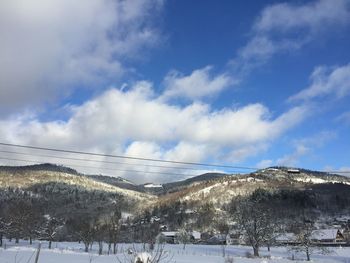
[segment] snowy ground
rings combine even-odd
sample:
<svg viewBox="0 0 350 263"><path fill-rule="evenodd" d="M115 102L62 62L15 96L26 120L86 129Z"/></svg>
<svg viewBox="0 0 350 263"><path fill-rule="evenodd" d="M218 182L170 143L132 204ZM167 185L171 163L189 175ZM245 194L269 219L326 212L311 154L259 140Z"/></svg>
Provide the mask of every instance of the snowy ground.
<svg viewBox="0 0 350 263"><path fill-rule="evenodd" d="M83 252L83 245L78 243L71 243L67 242L53 243L53 249L49 250L46 242L43 242L39 259L39 263L118 263L117 256L119 256L120 261L124 263L124 255L122 252L133 246L129 244L118 244L118 255L107 255L97 256L97 245L93 246L92 252L88 253ZM224 263L225 259L222 255L222 246L196 245L187 245L184 251L182 245L166 245L165 250L172 255L172 262L181 263ZM297 262L304 261L304 255L300 254L295 256L296 261L290 260L291 255L286 248L278 247L272 248L269 254L264 247L261 251L261 256L266 256L270 255L270 258L264 257L252 259L246 257L246 253L252 251L250 247L242 246L227 246L226 251L226 256L233 257L235 263L239 262L246 263L274 263ZM22 241L19 245L6 241L6 247L0 248L0 263L34 263L35 251L38 243L34 242L33 246L29 246L27 241ZM335 262L350 263L350 247L345 248L332 248L333 252L328 255L312 255L312 262ZM105 250L108 248L105 245Z"/></svg>

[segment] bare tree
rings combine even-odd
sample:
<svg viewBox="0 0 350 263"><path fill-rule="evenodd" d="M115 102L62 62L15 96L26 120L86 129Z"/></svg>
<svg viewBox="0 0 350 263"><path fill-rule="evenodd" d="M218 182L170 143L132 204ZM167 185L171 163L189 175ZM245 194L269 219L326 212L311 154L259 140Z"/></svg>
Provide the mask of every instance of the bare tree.
<svg viewBox="0 0 350 263"><path fill-rule="evenodd" d="M8 230L10 235L15 237L16 242L17 244L21 236L29 238L31 245L33 237L37 234L41 218L40 212L38 206L33 205L30 201L19 199L17 200L13 200L8 207L6 212L8 224Z"/></svg>
<svg viewBox="0 0 350 263"><path fill-rule="evenodd" d="M6 232L8 229L7 223L6 222L3 216L2 218L0 215L0 247L2 247L3 243L3 237Z"/></svg>
<svg viewBox="0 0 350 263"><path fill-rule="evenodd" d="M225 257L226 255L226 248L228 244L227 243L227 238L229 234L229 226L224 218L220 221L216 222L216 227L221 235L225 236L226 238L226 242L224 242L221 244L222 252L222 256Z"/></svg>
<svg viewBox="0 0 350 263"><path fill-rule="evenodd" d="M128 253L124 252L122 256L117 257L117 261L120 263L170 263L174 262L173 259L173 255L167 251L165 249L165 244L159 244L158 242L155 249L151 252L147 251L142 248L141 250L138 250L134 245L132 249L131 248L132 253Z"/></svg>
<svg viewBox="0 0 350 263"><path fill-rule="evenodd" d="M75 234L75 235L78 239L84 243L85 248L85 252L89 252L89 248L92 244L94 240L95 230L94 226L94 222L95 221L90 218L86 217L81 217L83 218L74 218L68 221L67 223L67 227L70 228L70 231Z"/></svg>
<svg viewBox="0 0 350 263"><path fill-rule="evenodd" d="M202 229L203 230L212 225L213 219L215 216L215 208L213 204L211 203L205 203L205 204L201 206L198 210L197 219L197 227Z"/></svg>
<svg viewBox="0 0 350 263"><path fill-rule="evenodd" d="M99 221L95 221L94 226L94 239L97 241L98 245L98 254L101 255L102 255L103 251L103 241L104 241L108 231L108 225L104 224L104 223Z"/></svg>
<svg viewBox="0 0 350 263"><path fill-rule="evenodd" d="M137 240L143 244L143 249L145 250L146 248L147 243L149 247L153 247L155 242L156 237L159 231L159 227L158 223L143 222L142 219L141 221L134 225L133 229L134 239Z"/></svg>
<svg viewBox="0 0 350 263"><path fill-rule="evenodd" d="M0 247L2 247L3 243L3 235L5 234L7 227L6 221L5 221L4 204L1 200L0 203Z"/></svg>
<svg viewBox="0 0 350 263"><path fill-rule="evenodd" d="M186 245L187 244L189 243L191 239L191 235L190 234L186 229L187 228L183 228L179 230L176 236L179 242L183 244L183 249L185 249Z"/></svg>
<svg viewBox="0 0 350 263"><path fill-rule="evenodd" d="M251 197L245 200L238 200L238 204L237 201L232 212L237 223L241 230L245 235L246 242L253 247L254 256L259 257L259 250L262 245L266 243L266 240L270 240L272 233L275 233L278 228L278 224L274 218L271 209L263 204L264 191L258 191L255 193L253 193Z"/></svg>
<svg viewBox="0 0 350 263"><path fill-rule="evenodd" d="M295 243L298 244L290 248L291 251L300 252L305 253L307 261L311 261L311 255L316 252L319 252L323 254L327 254L330 253L329 249L325 247L320 247L315 245L312 240L312 236L315 229L314 224L311 222L304 222L300 227L299 232L296 236Z"/></svg>
<svg viewBox="0 0 350 263"><path fill-rule="evenodd" d="M112 245L113 245L113 254L116 254L116 251L120 226L121 215L121 211L117 203L115 203L114 210L110 215L105 218L105 224L107 228L108 236L108 253L110 253Z"/></svg>
<svg viewBox="0 0 350 263"><path fill-rule="evenodd" d="M44 216L45 221L44 222L41 230L40 233L41 238L43 238L49 241L49 245L48 248L51 249L52 245L52 243L54 240L59 230L63 225L63 221L55 217L53 217L48 214Z"/></svg>

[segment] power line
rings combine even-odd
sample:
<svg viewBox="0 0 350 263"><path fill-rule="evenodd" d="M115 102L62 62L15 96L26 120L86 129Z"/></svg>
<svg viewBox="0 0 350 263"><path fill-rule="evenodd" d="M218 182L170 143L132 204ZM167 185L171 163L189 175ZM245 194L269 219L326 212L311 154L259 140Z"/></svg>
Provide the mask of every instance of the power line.
<svg viewBox="0 0 350 263"><path fill-rule="evenodd" d="M154 168L176 169L184 170L203 171L203 168L195 168L179 166L154 165L150 164L136 163L130 163L114 161L98 160L85 159L81 158L67 157L53 155L39 154L28 153L12 151L2 150L0 150L1 153L6 153L20 155L31 156L40 157L51 158L67 160L79 161L94 162L99 163L114 164L118 164L132 166L155 167ZM234 173L238 171L229 170L225 170L225 172L230 173Z"/></svg>
<svg viewBox="0 0 350 263"><path fill-rule="evenodd" d="M237 166L214 164L208 163L186 162L170 160L164 160L158 159L137 157L117 155L105 154L88 152L68 150L53 148L41 147L24 145L16 144L4 143L0 142L0 145L5 146L31 149L65 153L69 153L103 157L118 158L123 159L136 160L176 164L198 166L206 167L229 168L245 170L259 170L260 168L247 167L243 166ZM146 164L134 163L136 164L117 162L113 162L101 160L88 160L79 158L54 156L50 155L46 155L30 154L10 151L6 151L0 150L0 152L27 155L35 155L41 157L57 158L61 159L83 161L88 161L105 163L118 164L152 167L163 168L175 169L198 170L202 170L198 168L180 167L165 166ZM128 170L117 169L96 167L77 165L73 165L71 166L80 167L112 170L136 172L153 173L176 175L187 176L192 174L179 174L175 173L155 172L146 171ZM319 172L338 174L350 174L350 171L321 171ZM33 161L23 160L17 159L12 159L14 160L30 162L35 162ZM237 173L237 171L225 171L231 173ZM0 158L1 159L7 159L5 158Z"/></svg>
<svg viewBox="0 0 350 263"><path fill-rule="evenodd" d="M167 175L184 176L188 177L189 176L196 176L192 174L189 174L173 173L167 172L162 172L148 171L132 170L126 169L110 168L91 166L81 165L69 164L57 163L63 165L68 165L72 167L89 168L96 169L100 169L114 171L126 172L135 173L141 173L156 174ZM23 159L12 158L0 157L1 161L2 160L19 161L38 164L41 162L31 160L27 160Z"/></svg>
<svg viewBox="0 0 350 263"><path fill-rule="evenodd" d="M80 151L67 150L63 149L52 148L32 146L16 144L4 143L0 142L0 145L12 147L25 148L30 149L50 151L57 152L69 153L86 155L93 156L107 157L124 159L128 159L146 161L166 163L180 164L189 165L209 167L225 168L240 169L253 170L257 170L258 168L239 166L224 165L207 163L192 162L188 162L169 160L158 159L150 158L134 157L130 156L116 155L96 153Z"/></svg>

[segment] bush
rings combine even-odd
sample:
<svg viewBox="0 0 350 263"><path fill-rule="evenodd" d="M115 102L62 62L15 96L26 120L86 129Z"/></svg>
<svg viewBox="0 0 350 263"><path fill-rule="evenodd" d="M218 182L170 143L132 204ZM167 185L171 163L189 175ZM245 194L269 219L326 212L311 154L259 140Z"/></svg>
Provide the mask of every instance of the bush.
<svg viewBox="0 0 350 263"><path fill-rule="evenodd" d="M250 252L248 250L245 254L246 257L249 258L254 258L253 254Z"/></svg>
<svg viewBox="0 0 350 263"><path fill-rule="evenodd" d="M225 263L234 263L234 258L229 256L230 257L226 257L225 259Z"/></svg>

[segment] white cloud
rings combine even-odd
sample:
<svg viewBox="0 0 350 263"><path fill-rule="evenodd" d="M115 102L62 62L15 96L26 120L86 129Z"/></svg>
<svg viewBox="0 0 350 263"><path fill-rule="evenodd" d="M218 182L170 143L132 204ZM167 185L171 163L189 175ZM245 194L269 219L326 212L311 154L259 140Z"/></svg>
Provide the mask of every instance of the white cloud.
<svg viewBox="0 0 350 263"><path fill-rule="evenodd" d="M323 30L329 25L349 23L350 17L350 8L349 1L345 0L318 0L320 1L315 1L302 5L296 5L293 3L281 3L270 6L264 9L254 26L254 30L260 32L269 32L273 31L286 32L286 31L306 28L310 32L312 33Z"/></svg>
<svg viewBox="0 0 350 263"><path fill-rule="evenodd" d="M264 159L266 160L261 160L256 166L256 167L261 169L273 166L274 162L273 160L269 159Z"/></svg>
<svg viewBox="0 0 350 263"><path fill-rule="evenodd" d="M276 165L289 166L297 166L301 158L306 155L312 153L313 150L316 149L323 147L325 144L336 137L336 133L332 131L322 131L312 136L297 140L293 141L294 146L294 150L293 152L282 157L276 160Z"/></svg>
<svg viewBox="0 0 350 263"><path fill-rule="evenodd" d="M255 156L259 153L268 149L268 144L264 142L260 142L262 143L252 144L247 145L240 147L238 147L227 153L224 153L227 155L222 157L223 160L233 160L236 162L244 161L247 157Z"/></svg>
<svg viewBox="0 0 350 263"><path fill-rule="evenodd" d="M133 0L129 1L95 0L79 0L75 1L63 0L14 0L12 1L0 1L0 32L1 36L0 47L0 104L3 111L17 108L19 106L36 104L49 101L57 96L63 96L70 92L69 88L73 86L88 86L118 79L127 69L126 62L131 58L136 58L140 48L154 44L159 39L155 28L151 24L152 18L158 11L162 3L156 0Z"/></svg>
<svg viewBox="0 0 350 263"><path fill-rule="evenodd" d="M202 161L213 152L204 145L199 145L181 141L170 147L164 147L159 143L147 141L134 141L128 146L124 152L125 156L144 157L158 159L172 160L188 162L198 162ZM121 165L119 168L145 171L149 173L138 172L136 173L124 173L124 176L136 182L158 181L165 182L181 180L193 176L214 170L204 170L208 167L201 168L179 164L172 164L153 162L140 162L147 165L155 165L158 167L147 166L139 167L140 161L131 161L135 166ZM196 168L192 170L188 169L181 169L184 168Z"/></svg>
<svg viewBox="0 0 350 263"><path fill-rule="evenodd" d="M290 153L283 156L275 160L263 160L257 164L259 167L263 168L274 165L285 166L298 166L300 159L304 156L313 152L313 150L323 147L325 144L336 137L336 133L332 131L322 131L312 136L300 139L295 140L292 142L294 150Z"/></svg>
<svg viewBox="0 0 350 263"><path fill-rule="evenodd" d="M338 168L334 168L333 166L328 165L324 167L324 171L325 171L337 174L344 176L348 176L349 178L350 174L350 166L343 166Z"/></svg>
<svg viewBox="0 0 350 263"><path fill-rule="evenodd" d="M215 150L212 149L204 144L195 144L188 142L180 141L176 146L172 148L164 154L164 158L170 160L174 160L186 162L199 162L205 160L208 156L212 155Z"/></svg>
<svg viewBox="0 0 350 263"><path fill-rule="evenodd" d="M335 120L337 122L346 124L350 124L350 111L346 111L348 112L344 112L338 116Z"/></svg>
<svg viewBox="0 0 350 263"><path fill-rule="evenodd" d="M348 0L319 0L309 3L297 5L294 3L281 3L272 5L264 8L254 25L252 31L252 36L246 45L240 49L238 55L231 63L243 72L249 72L251 69L264 63L274 55L283 52L288 52L298 50L306 44L315 39L323 32L349 25L350 21L350 5Z"/></svg>
<svg viewBox="0 0 350 263"><path fill-rule="evenodd" d="M308 147L303 144L296 144L295 147L295 151L290 154L285 155L282 157L276 160L276 165L281 166L297 166L300 158L308 153L310 150Z"/></svg>
<svg viewBox="0 0 350 263"><path fill-rule="evenodd" d="M276 41L269 37L265 35L257 35L250 40L244 47L240 49L239 54L239 63L242 64L237 66L244 70L249 71L252 67L258 66L264 63L277 53L287 51L296 50L300 48L304 44L304 40L299 40L283 39Z"/></svg>
<svg viewBox="0 0 350 263"><path fill-rule="evenodd" d="M302 121L307 115L307 107L295 107L277 117L272 117L268 109L260 104L252 104L239 108L227 108L219 110L213 110L206 104L194 102L186 106L174 106L161 100L154 94L151 84L147 82L140 82L127 91L123 91L116 89L110 89L99 96L84 103L73 107L70 118L66 121L53 121L43 122L33 115L8 118L0 121L0 135L5 141L25 144L102 152L107 153L137 155L135 156L198 162L224 157L232 163L242 160L256 153L256 147L272 141ZM137 175L137 180L154 181L160 181L164 177L154 174L149 177ZM125 174L130 177L135 175Z"/></svg>
<svg viewBox="0 0 350 263"><path fill-rule="evenodd" d="M232 77L225 73L219 74L214 76L211 74L212 68L210 65L201 69L194 70L190 75L186 76L176 71L172 71L166 76L164 80L165 90L162 98L166 100L173 98L185 98L193 100L200 99L212 95L216 94L220 92L231 85L236 84Z"/></svg>
<svg viewBox="0 0 350 263"><path fill-rule="evenodd" d="M342 166L344 167L340 167L338 170L338 174L345 176L350 176L350 166Z"/></svg>
<svg viewBox="0 0 350 263"><path fill-rule="evenodd" d="M307 100L328 95L334 96L338 99L342 98L350 94L350 64L346 64L348 65L333 68L324 66L316 68L313 72L310 78L311 82L310 86L293 96L289 98L290 101L303 100Z"/></svg>
<svg viewBox="0 0 350 263"><path fill-rule="evenodd" d="M314 147L318 148L322 147L328 142L336 138L337 136L336 132L334 131L330 131L326 130L315 134L312 136L297 140L296 142L297 144L301 144L308 145L308 147Z"/></svg>

